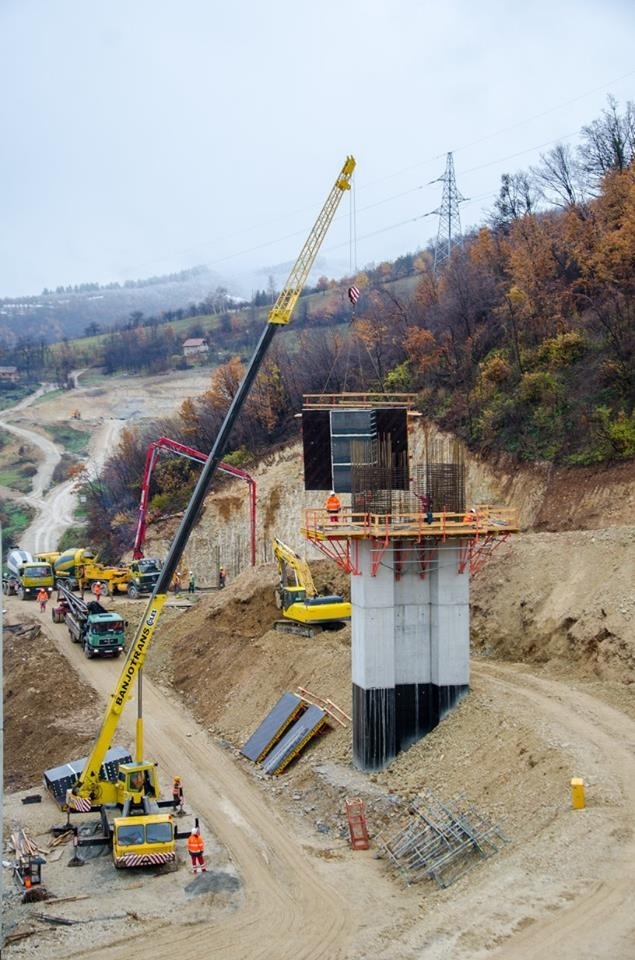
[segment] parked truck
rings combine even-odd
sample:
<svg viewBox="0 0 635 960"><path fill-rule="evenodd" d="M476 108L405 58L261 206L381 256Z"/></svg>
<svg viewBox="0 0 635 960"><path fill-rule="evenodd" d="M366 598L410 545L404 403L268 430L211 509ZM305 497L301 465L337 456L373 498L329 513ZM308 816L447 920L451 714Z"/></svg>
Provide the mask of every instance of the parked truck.
<svg viewBox="0 0 635 960"><path fill-rule="evenodd" d="M23 600L35 598L42 587L50 593L53 589L54 581L53 571L50 563L35 560L29 552L18 549L9 551L6 561L6 567L3 572L2 581L3 593L8 596L17 595Z"/></svg>
<svg viewBox="0 0 635 960"><path fill-rule="evenodd" d="M117 566L111 566L99 563L94 551L88 548L71 548L58 556L54 563L55 586L65 586L72 590L76 588L90 591L98 581L101 585L103 595L122 593L127 593L132 598L151 593L160 574L161 564L158 559L146 558Z"/></svg>
<svg viewBox="0 0 635 960"><path fill-rule="evenodd" d="M72 642L81 644L88 659L98 656L118 657L124 649L126 621L117 613L107 610L96 600L86 601L77 596L65 586L58 586L58 605L52 609L53 621L58 622L63 618L66 624Z"/></svg>

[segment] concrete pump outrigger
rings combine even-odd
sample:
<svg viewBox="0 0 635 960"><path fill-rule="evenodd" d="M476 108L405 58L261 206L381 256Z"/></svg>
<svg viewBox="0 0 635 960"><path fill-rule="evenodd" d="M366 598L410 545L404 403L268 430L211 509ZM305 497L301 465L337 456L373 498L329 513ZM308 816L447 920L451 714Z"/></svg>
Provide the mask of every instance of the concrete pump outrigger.
<svg viewBox="0 0 635 960"><path fill-rule="evenodd" d="M339 174L279 297L268 315L267 322L245 374L228 410L175 536L111 697L95 744L78 775L67 773L75 764L45 772L45 783L59 798L61 783L66 787L65 799L68 810L87 812L94 809L101 809L105 832L109 831L116 866L136 866L174 861L176 832L171 815L156 812L163 805L169 805L170 801L160 801L160 790L155 763L143 760L143 720L140 710L137 718L135 762L120 748L110 749L123 709L131 694L134 682L138 680L174 575L215 473L228 444L230 433L257 375L271 340L279 327L289 322L323 239L334 217L343 193L348 190L355 165L354 157L348 156ZM118 843L118 839L132 839L127 827L137 826L141 841ZM103 813L110 807L118 809L124 814L110 822Z"/></svg>

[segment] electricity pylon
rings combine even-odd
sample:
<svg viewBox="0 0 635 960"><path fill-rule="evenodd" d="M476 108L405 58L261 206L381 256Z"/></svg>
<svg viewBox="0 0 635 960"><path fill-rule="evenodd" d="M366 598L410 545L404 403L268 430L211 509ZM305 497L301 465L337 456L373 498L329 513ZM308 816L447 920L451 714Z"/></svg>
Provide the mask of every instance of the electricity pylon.
<svg viewBox="0 0 635 960"><path fill-rule="evenodd" d="M435 272L440 265L448 259L454 246L462 243L459 204L467 199L460 194L457 188L455 176L452 151L447 156L446 168L443 176L430 183L443 182L442 205L431 213L439 215L439 221L434 260L434 268Z"/></svg>

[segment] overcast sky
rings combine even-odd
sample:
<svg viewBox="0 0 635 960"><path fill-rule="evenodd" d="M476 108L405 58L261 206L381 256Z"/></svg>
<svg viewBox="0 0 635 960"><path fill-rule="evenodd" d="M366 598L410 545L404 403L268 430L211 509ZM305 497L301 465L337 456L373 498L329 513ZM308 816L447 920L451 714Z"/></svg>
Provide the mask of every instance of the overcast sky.
<svg viewBox="0 0 635 960"><path fill-rule="evenodd" d="M228 280L260 267L265 277L275 265L293 263L348 153L358 159L352 203L345 198L320 252L337 275L423 248L437 233L438 217L429 214L440 205L442 184L429 182L443 175L447 151L453 151L458 189L470 200L460 206L463 228L480 223L492 207L502 174L525 170L557 142L577 143L581 127L600 115L612 93L622 107L635 97L635 3L631 0L436 0L222 0L0 0L0 297L33 294L58 285L119 280L162 274L204 263Z"/></svg>

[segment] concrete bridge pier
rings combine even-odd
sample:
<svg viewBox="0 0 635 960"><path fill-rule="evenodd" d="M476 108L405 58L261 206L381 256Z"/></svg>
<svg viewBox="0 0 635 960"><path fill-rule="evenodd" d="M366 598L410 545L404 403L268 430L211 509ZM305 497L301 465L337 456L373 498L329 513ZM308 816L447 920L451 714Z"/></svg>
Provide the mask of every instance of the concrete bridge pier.
<svg viewBox="0 0 635 960"><path fill-rule="evenodd" d="M351 577L352 621L353 754L355 765L364 770L383 769L400 752L429 732L439 721L467 692L469 680L469 573L458 574L459 541L427 546L425 578L414 543L395 542L386 548L374 576L372 572L373 554L371 541L359 541L360 575Z"/></svg>

